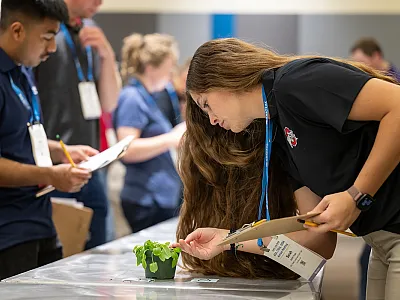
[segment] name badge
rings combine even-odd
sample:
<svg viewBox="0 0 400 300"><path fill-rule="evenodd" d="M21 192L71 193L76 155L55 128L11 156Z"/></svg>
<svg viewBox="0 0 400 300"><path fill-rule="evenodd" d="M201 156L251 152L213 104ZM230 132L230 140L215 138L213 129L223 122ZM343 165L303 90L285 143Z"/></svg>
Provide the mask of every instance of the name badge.
<svg viewBox="0 0 400 300"><path fill-rule="evenodd" d="M83 115L86 120L99 119L102 113L101 108L99 97L97 93L96 87L94 82L80 82L78 86L80 96L81 104Z"/></svg>
<svg viewBox="0 0 400 300"><path fill-rule="evenodd" d="M295 242L284 235L279 235L277 236L273 236L269 245L263 248L265 256L275 261L291 270L305 279L309 281L312 281L326 263L326 259L312 251Z"/></svg>
<svg viewBox="0 0 400 300"><path fill-rule="evenodd" d="M35 124L28 127L32 148L34 159L37 166L42 167L49 167L53 165L50 154L47 137L44 129L42 124Z"/></svg>
<svg viewBox="0 0 400 300"><path fill-rule="evenodd" d="M117 135L116 134L115 130L111 128L107 128L105 132L107 143L109 148L110 147L111 147L118 143Z"/></svg>

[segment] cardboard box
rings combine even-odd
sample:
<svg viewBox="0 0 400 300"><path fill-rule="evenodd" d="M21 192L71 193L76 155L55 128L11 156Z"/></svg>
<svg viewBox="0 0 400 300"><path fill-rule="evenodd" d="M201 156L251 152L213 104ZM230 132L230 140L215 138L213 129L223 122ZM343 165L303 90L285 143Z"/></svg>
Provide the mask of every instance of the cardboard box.
<svg viewBox="0 0 400 300"><path fill-rule="evenodd" d="M84 250L88 235L93 213L92 209L73 204L72 200L70 204L52 200L53 216L53 220L58 236L63 246L63 255L66 257L82 252Z"/></svg>

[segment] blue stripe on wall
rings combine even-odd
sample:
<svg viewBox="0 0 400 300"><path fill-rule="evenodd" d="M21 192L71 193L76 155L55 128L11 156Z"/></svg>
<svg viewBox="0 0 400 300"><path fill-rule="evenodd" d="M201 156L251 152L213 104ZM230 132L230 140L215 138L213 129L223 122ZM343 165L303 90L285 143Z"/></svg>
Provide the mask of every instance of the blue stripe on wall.
<svg viewBox="0 0 400 300"><path fill-rule="evenodd" d="M236 35L236 17L235 15L227 14L214 14L216 15L212 15L212 39L219 38L235 37Z"/></svg>

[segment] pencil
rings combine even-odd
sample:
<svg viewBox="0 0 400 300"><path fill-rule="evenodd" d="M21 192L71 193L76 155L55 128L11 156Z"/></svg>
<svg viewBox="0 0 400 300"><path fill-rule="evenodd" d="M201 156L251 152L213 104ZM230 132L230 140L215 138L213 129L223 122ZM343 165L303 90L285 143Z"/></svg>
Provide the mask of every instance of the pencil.
<svg viewBox="0 0 400 300"><path fill-rule="evenodd" d="M334 232L340 234L346 235L352 237L356 237L358 236L351 232L336 230L331 230L329 231ZM318 227L319 225L319 224L308 221L302 220L300 219L297 221L311 227Z"/></svg>
<svg viewBox="0 0 400 300"><path fill-rule="evenodd" d="M65 145L61 139L59 135L57 135L56 138L59 139L59 142L65 155L69 161L72 167L76 167L76 166L71 157L68 151L67 150Z"/></svg>
<svg viewBox="0 0 400 300"><path fill-rule="evenodd" d="M263 220L260 220L256 222L255 221L252 225L252 227L255 227L266 222L266 219L261 219Z"/></svg>

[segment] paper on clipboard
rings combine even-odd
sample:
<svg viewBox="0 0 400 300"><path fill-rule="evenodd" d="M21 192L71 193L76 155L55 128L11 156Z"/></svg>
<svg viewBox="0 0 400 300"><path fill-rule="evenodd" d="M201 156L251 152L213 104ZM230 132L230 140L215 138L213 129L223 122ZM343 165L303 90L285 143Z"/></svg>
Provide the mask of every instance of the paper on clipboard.
<svg viewBox="0 0 400 300"><path fill-rule="evenodd" d="M123 157L135 136L131 135L125 138L113 146L102 152L96 155L91 157L88 161L83 162L78 165L81 168L87 169L93 172L104 167L105 167L114 161ZM52 186L47 186L40 190L36 195L36 197L40 197L56 189Z"/></svg>
<svg viewBox="0 0 400 300"><path fill-rule="evenodd" d="M130 144L134 138L134 136L128 136L113 146L102 152L92 157L87 161L81 163L78 167L94 171L100 169L108 165L114 161L120 158L124 155Z"/></svg>
<svg viewBox="0 0 400 300"><path fill-rule="evenodd" d="M240 229L233 233L228 235L225 239L223 239L219 246L241 242L266 237L304 230L304 224L298 222L299 219L304 220L311 218L315 216L319 215L319 213L312 214L307 214L284 218L274 219L270 221L261 223L255 226L251 224L244 228Z"/></svg>

